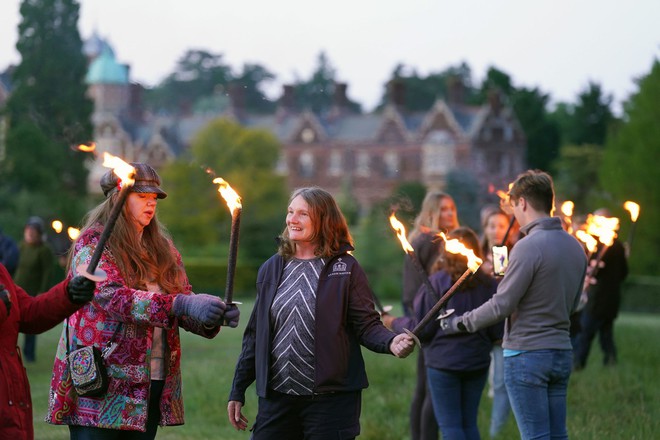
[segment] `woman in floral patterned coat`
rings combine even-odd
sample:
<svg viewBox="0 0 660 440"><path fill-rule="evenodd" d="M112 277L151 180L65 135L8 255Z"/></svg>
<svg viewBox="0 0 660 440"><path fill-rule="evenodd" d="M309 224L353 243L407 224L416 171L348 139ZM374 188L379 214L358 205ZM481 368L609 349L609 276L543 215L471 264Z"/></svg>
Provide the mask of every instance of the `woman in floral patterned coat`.
<svg viewBox="0 0 660 440"><path fill-rule="evenodd" d="M68 319L69 342L63 330L55 359L46 422L69 425L72 440L95 439L154 439L158 426L184 424L180 364L181 353L179 327L207 338L213 338L219 331L224 318L233 328L238 324L239 310L212 295L192 293L180 256L155 216L157 200L167 196L160 186L160 178L150 165L134 163L136 171L134 184L102 254L99 266L108 275L105 280L98 282L94 300ZM92 345L107 351L104 360L109 379L108 391L100 397L80 397L73 388L67 361L67 342L70 349ZM121 182L110 170L100 181L107 199L88 214L83 231L72 250L69 270L75 274L78 267L89 262L117 198Z"/></svg>

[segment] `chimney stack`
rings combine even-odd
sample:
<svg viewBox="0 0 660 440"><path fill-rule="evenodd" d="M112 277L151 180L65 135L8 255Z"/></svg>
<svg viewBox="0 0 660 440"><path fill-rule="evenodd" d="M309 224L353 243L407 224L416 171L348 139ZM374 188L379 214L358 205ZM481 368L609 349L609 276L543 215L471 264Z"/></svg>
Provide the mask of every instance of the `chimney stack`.
<svg viewBox="0 0 660 440"><path fill-rule="evenodd" d="M404 107L405 101L405 86L403 82L399 79L394 79L389 82L388 87L389 103L400 109Z"/></svg>

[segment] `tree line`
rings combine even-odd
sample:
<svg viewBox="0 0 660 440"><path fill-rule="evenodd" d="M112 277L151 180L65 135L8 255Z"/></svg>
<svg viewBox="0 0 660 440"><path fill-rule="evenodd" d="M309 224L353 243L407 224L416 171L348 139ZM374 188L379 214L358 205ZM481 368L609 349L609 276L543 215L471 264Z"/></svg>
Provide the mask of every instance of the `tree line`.
<svg viewBox="0 0 660 440"><path fill-rule="evenodd" d="M394 68L387 83L395 80L404 83L406 94L402 110L412 112L427 110L438 97L446 97L451 80L462 82L465 103L478 105L486 102L489 90L497 88L513 108L527 137L527 160L529 167L547 170L555 176L557 189L562 198L574 200L578 211L586 213L600 206L611 207L623 220L627 215L619 206L629 198L643 205L632 266L640 273L660 273L652 251L660 246L660 232L651 227L660 216L660 204L653 183L660 145L660 106L660 67L656 59L647 74L637 80L637 91L625 102L622 117L616 117L612 110L613 98L597 83L589 81L572 102L552 105L550 93L539 88L516 84L510 73L492 66L480 82L475 81L470 66L463 62L423 76L412 67L401 65ZM31 215L60 219L69 224L78 224L83 214L94 202L87 193L87 175L84 156L71 150L72 145L90 140L93 135L91 119L93 104L86 95L86 62L78 29L79 2L75 0L31 0L22 2L17 47L21 57L20 63L9 71L12 86L10 98L2 111L3 125L0 156L0 225L12 235L18 235L23 221ZM282 224L274 202L287 193L283 180L274 174L275 160L281 147L271 135L217 123L200 134L189 151L163 174L175 178L188 167L210 161L214 163L218 174L229 174L240 186L255 176L262 178L265 186L245 183L246 192L264 207L263 211L256 206L253 228L255 243L243 242L248 248L260 245L264 228L259 222L274 222L276 231ZM278 102L267 97L264 90L277 77L261 64L247 64L237 71L225 62L222 55L191 48L180 58L174 71L158 85L146 91L146 102L150 112L176 114L199 110L214 110L233 86L243 88L245 110L257 113L274 112ZM325 53L320 53L314 70L308 78L298 78L293 85L295 106L322 114L332 107L337 71ZM187 231L191 225L189 215L170 215L163 209L168 225L193 246L200 240ZM230 145L245 145L241 154L263 159L250 168L229 167L222 154L240 154L230 149ZM228 150L210 158L203 157L214 148L203 146L218 135ZM380 104L374 111L380 111L390 98L385 83ZM361 103L348 99L347 104L356 112L362 112ZM198 193L189 192L186 199L192 204ZM625 234L629 227L624 220L621 234ZM226 220L226 214L218 210L217 215Z"/></svg>

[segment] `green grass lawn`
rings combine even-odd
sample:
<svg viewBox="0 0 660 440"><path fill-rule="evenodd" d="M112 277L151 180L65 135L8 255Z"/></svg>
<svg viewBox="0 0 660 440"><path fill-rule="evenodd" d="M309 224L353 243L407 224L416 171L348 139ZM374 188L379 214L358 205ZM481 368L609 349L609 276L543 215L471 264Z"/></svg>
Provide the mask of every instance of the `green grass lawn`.
<svg viewBox="0 0 660 440"><path fill-rule="evenodd" d="M623 314L616 323L616 336L619 352L619 366L606 368L601 366L601 355L596 340L587 368L572 375L569 390L568 427L571 438L580 440L631 439L656 439L660 430L660 315ZM233 430L227 421L226 404L236 359L240 351L242 328L237 329L223 329L216 339L209 341L182 331L183 358L182 362L186 425L159 429L157 439L248 439L250 434ZM384 439L401 440L409 438L408 427L408 409L414 384L415 364L414 355L403 360L384 355L378 355L363 349L367 364L370 387L363 393L362 432L361 439ZM31 384L34 409L35 438L39 440L54 439L68 439L68 429L64 426L51 426L43 421L47 406L47 395L55 347L61 330L60 326L38 337L38 362L27 366ZM479 415L479 426L483 438L487 438L491 401L484 392ZM245 411L248 418L253 423L256 412L256 400L252 386L249 391ZM512 415L500 439L520 438ZM247 322L251 304L244 304L242 322Z"/></svg>

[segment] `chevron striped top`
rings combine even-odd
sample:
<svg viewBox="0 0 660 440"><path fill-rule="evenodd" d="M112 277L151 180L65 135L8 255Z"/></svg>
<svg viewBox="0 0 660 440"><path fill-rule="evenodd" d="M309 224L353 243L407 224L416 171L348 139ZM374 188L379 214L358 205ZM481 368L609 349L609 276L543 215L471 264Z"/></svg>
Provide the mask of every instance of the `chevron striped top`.
<svg viewBox="0 0 660 440"><path fill-rule="evenodd" d="M311 395L313 391L315 372L314 352L316 291L320 274L325 264L324 260L320 258L304 260L294 258L286 263L281 281L271 307L271 321L274 326L274 337L271 352L271 371L270 388L279 392L292 395Z"/></svg>

